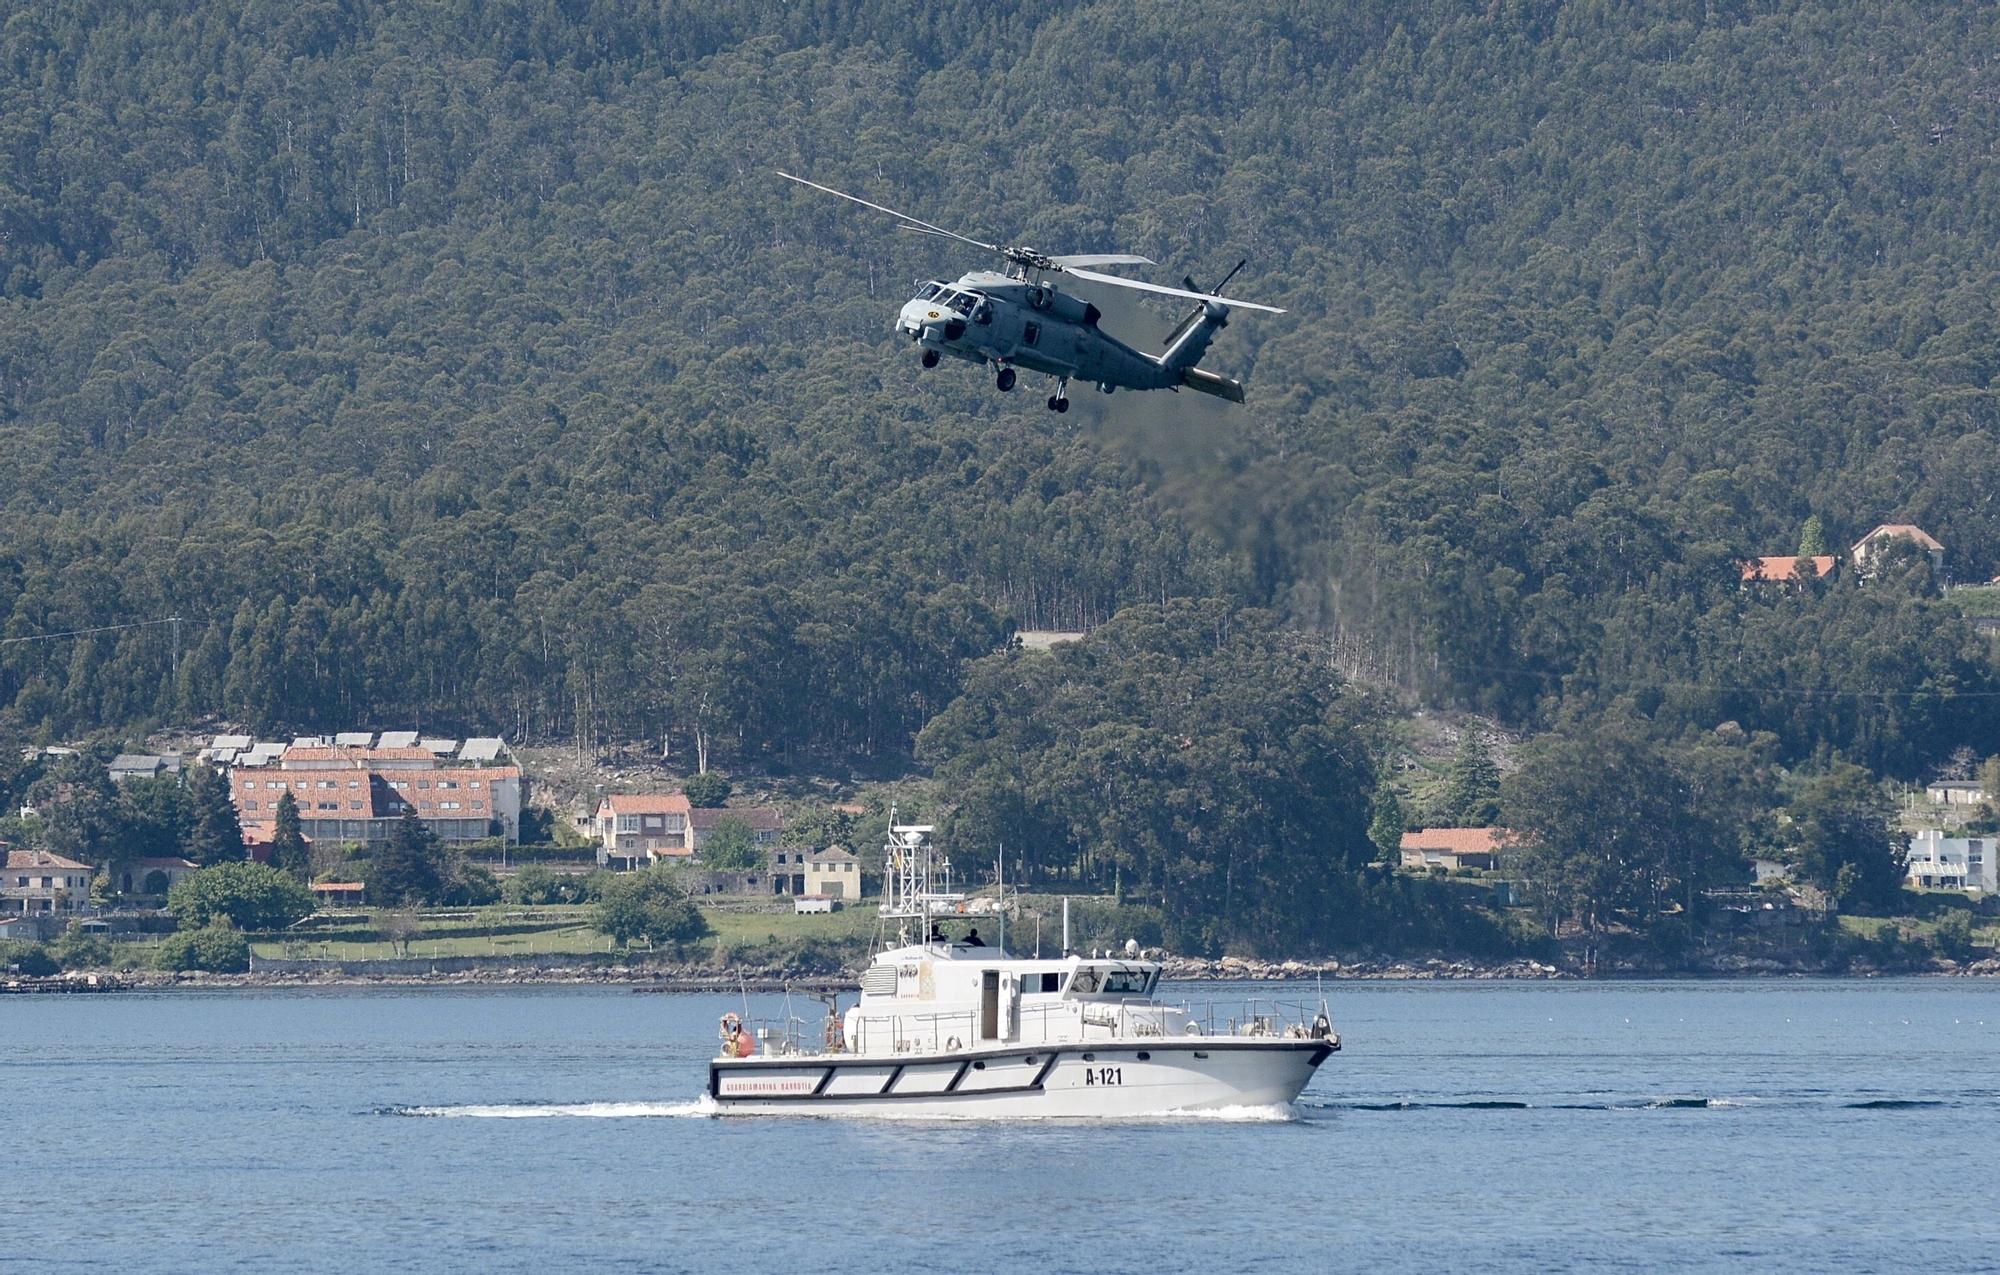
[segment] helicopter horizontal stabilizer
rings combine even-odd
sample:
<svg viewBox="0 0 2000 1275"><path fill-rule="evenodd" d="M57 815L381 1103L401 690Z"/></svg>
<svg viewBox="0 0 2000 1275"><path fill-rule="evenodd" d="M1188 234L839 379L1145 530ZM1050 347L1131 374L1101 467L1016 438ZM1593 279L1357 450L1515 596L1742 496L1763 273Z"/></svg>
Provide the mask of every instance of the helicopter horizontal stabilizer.
<svg viewBox="0 0 2000 1275"><path fill-rule="evenodd" d="M1245 402L1245 389L1241 382L1198 368L1188 368L1181 371L1182 384L1188 388L1240 405Z"/></svg>

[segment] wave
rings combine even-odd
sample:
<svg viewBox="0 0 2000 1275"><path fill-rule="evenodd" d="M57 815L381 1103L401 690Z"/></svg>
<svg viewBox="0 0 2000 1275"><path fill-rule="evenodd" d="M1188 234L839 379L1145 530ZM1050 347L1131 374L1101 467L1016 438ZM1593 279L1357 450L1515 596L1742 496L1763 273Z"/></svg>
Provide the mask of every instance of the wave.
<svg viewBox="0 0 2000 1275"><path fill-rule="evenodd" d="M1400 1100L1380 1103L1342 1102L1317 1103L1312 1105L1321 1109L1366 1111L1445 1110L1506 1110L1529 1109L1532 1105L1524 1101L1475 1099L1458 1101L1432 1101Z"/></svg>
<svg viewBox="0 0 2000 1275"><path fill-rule="evenodd" d="M433 1118L478 1118L501 1119L556 1118L618 1118L709 1117L717 1113L712 1100L705 1096L698 1100L675 1103L639 1102L598 1102L559 1104L518 1103L512 1104L418 1105L383 1108L378 1114Z"/></svg>
<svg viewBox="0 0 2000 1275"><path fill-rule="evenodd" d="M1874 1099L1844 1104L1847 1108L1857 1110L1899 1110L1948 1107L1956 1104L1941 1100L1917 1099Z"/></svg>
<svg viewBox="0 0 2000 1275"><path fill-rule="evenodd" d="M1463 1100L1401 1100L1377 1103L1361 1102L1329 1102L1308 1104L1319 1109L1377 1112L1421 1110L1536 1110L1536 1105L1526 1101L1495 1099L1467 1099ZM1746 1104L1728 1099L1699 1097L1675 1097L1587 1103L1548 1103L1542 1109L1568 1111L1613 1111L1734 1108Z"/></svg>

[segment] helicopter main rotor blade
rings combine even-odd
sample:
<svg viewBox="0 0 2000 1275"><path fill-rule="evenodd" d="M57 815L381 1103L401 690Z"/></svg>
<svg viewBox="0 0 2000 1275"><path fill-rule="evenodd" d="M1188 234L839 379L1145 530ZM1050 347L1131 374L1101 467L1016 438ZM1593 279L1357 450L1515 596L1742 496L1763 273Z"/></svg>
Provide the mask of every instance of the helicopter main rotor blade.
<svg viewBox="0 0 2000 1275"><path fill-rule="evenodd" d="M1070 268L1067 272L1076 277L1130 289L1206 302L1213 301L1233 309L1253 310L1276 314L1286 313L1283 309L1262 304L1105 274L1085 269Z"/></svg>
<svg viewBox="0 0 2000 1275"><path fill-rule="evenodd" d="M999 245L982 242L956 233L901 212L779 170L773 170L780 176L788 180L886 214L906 223L906 228L950 238L992 252L1001 252Z"/></svg>
<svg viewBox="0 0 2000 1275"><path fill-rule="evenodd" d="M1145 257L1131 254L1067 254L1050 256L1048 260L1067 270L1082 267L1121 265L1152 265L1157 263Z"/></svg>

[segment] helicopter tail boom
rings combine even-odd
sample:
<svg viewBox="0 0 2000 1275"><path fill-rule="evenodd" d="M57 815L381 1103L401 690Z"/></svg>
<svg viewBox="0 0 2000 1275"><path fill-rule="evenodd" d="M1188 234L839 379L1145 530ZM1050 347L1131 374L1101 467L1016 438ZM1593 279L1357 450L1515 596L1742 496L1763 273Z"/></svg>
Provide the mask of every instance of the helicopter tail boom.
<svg viewBox="0 0 2000 1275"><path fill-rule="evenodd" d="M1181 383L1188 388L1240 405L1245 402L1245 389L1241 382L1197 368L1190 367L1181 371Z"/></svg>

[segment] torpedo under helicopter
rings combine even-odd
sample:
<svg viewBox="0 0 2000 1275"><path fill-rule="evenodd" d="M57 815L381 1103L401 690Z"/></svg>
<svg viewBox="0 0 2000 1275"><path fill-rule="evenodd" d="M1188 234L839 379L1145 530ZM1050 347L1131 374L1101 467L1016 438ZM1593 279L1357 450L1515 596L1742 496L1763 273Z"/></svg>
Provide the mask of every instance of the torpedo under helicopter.
<svg viewBox="0 0 2000 1275"><path fill-rule="evenodd" d="M922 349L921 365L933 369L947 356L994 367L996 389L1013 390L1020 369L1040 373L1057 381L1046 406L1058 413L1069 410L1068 383L1073 379L1110 393L1117 389L1177 391L1184 387L1240 404L1244 402L1243 383L1197 367L1215 336L1236 309L1282 314L1278 308L1218 295L1244 263L1240 262L1212 292L1199 291L1190 277L1180 289L1102 273L1089 267L1155 264L1149 258L1128 254L1047 255L1034 250L981 242L884 206L781 171L780 177L896 218L901 229L951 239L997 255L1007 263L1006 271L972 270L950 284L928 281L902 309L895 328ZM1162 353L1143 353L1098 328L1099 308L1060 289L1051 279L1064 274L1097 283L1196 301L1196 307L1169 333Z"/></svg>

